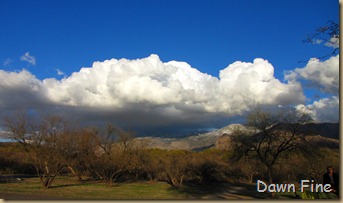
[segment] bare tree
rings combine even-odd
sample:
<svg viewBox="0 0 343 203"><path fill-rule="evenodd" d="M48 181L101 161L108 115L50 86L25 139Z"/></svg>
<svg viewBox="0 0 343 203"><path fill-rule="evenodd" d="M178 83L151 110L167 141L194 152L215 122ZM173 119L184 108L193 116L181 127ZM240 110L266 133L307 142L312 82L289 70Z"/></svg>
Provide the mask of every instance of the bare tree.
<svg viewBox="0 0 343 203"><path fill-rule="evenodd" d="M277 164L281 156L282 155L287 152L292 152L297 150L308 151L308 150L302 127L303 124L311 120L307 115L301 115L297 114L293 111L281 112L274 114L266 112L260 110L256 110L248 115L247 120L247 128L245 129L236 130L235 135L233 138L234 148L233 161L237 161L244 157L251 156L256 156L267 169L268 179L269 183L273 183L273 172L275 164Z"/></svg>
<svg viewBox="0 0 343 203"><path fill-rule="evenodd" d="M321 27L317 28L315 32L311 34L309 34L305 40L302 41L305 43L316 44L320 44L324 43L327 46L333 47L334 50L330 53L326 55L319 57L319 59L323 59L337 54L339 51L339 40L340 32L338 23L337 23L333 21L328 21L326 25Z"/></svg>
<svg viewBox="0 0 343 203"><path fill-rule="evenodd" d="M261 166L261 163L256 156L256 154L251 154L246 156L242 159L241 159L239 163L241 167L241 169L244 175L246 175L249 181L249 183L253 183L253 180L256 175L259 175L262 170L263 166Z"/></svg>
<svg viewBox="0 0 343 203"><path fill-rule="evenodd" d="M166 181L171 185L175 187L179 187L183 185L183 180L187 177L189 172L190 172L190 153L186 151L169 151L163 158L162 163L164 167L164 176Z"/></svg>
<svg viewBox="0 0 343 203"><path fill-rule="evenodd" d="M165 152L161 149L143 149L141 151L139 159L140 169L150 182L156 182L162 179L163 174L165 170L164 167L163 162L164 156L163 156Z"/></svg>
<svg viewBox="0 0 343 203"><path fill-rule="evenodd" d="M70 153L67 160L68 168L72 173L74 175L82 182L84 176L89 175L94 171L94 161L96 158L95 153L98 147L96 143L95 129L90 127L88 128L81 128L76 131L73 136L72 142L74 143L72 153Z"/></svg>
<svg viewBox="0 0 343 203"><path fill-rule="evenodd" d="M133 132L126 131L118 128L108 123L105 132L101 133L100 131L95 132L96 137L97 137L96 141L98 148L97 152L97 156L94 167L94 172L103 180L109 185L107 186L112 186L120 175L129 170L130 163L132 159L132 152L134 148L132 140L133 136Z"/></svg>
<svg viewBox="0 0 343 203"><path fill-rule="evenodd" d="M10 117L5 118L5 124L10 132L12 133L12 138L19 142L30 156L31 160L42 183L45 188L49 188L57 175L66 167L66 158L72 153L71 146L73 143L71 137L73 133L73 128L70 122L65 121L58 117L54 117L42 118L30 116L24 113L20 113Z"/></svg>

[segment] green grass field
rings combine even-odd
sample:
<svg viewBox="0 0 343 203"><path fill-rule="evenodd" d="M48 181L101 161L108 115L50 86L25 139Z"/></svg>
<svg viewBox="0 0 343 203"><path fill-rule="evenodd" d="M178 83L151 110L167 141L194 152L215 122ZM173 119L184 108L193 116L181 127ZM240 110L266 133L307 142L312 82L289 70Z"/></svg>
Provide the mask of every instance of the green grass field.
<svg viewBox="0 0 343 203"><path fill-rule="evenodd" d="M97 181L86 181L81 183L74 177L68 177L58 176L55 180L51 188L47 189L43 188L38 178L26 178L21 181L9 182L4 182L0 183L0 199L11 199L32 200L36 199L57 200L61 199L78 200L113 200L117 199L134 200L143 199L166 200L208 199L269 199L270 195L267 193L257 193L255 184L246 184L242 183L236 184L213 184L209 185L187 184L180 188L175 188L164 182L158 182L154 183L146 182L119 183L111 187L109 187L104 183ZM296 198L294 193L277 193L275 197L278 199L294 199Z"/></svg>
<svg viewBox="0 0 343 203"><path fill-rule="evenodd" d="M74 177L66 177L58 176L55 180L51 188L47 189L43 188L38 178L25 178L24 180L11 183L6 182L0 183L0 199L19 199L23 200L30 199L39 199L56 200L60 199L79 200L112 200L117 199L134 200L140 199L169 200L207 199L246 199L265 198L265 196L255 196L251 194L256 186L251 185L239 186L229 186L226 184L212 184L208 185L190 184L186 184L182 187L178 188L173 187L164 182L158 182L154 183L146 182L119 183L111 187L109 187L104 183L97 181L88 181L81 183ZM228 192L228 189L232 189L236 187L236 191L232 192Z"/></svg>
<svg viewBox="0 0 343 203"><path fill-rule="evenodd" d="M106 186L104 183L94 182L89 182L81 183L74 178L66 177L57 177L51 188L47 189L43 188L38 178L29 178L20 182L10 183L0 183L0 193L23 194L30 195L30 198L34 198L35 195L40 198L53 199L186 199L190 197L167 184L162 182L152 183L145 182L133 183L124 183L115 185L111 187Z"/></svg>

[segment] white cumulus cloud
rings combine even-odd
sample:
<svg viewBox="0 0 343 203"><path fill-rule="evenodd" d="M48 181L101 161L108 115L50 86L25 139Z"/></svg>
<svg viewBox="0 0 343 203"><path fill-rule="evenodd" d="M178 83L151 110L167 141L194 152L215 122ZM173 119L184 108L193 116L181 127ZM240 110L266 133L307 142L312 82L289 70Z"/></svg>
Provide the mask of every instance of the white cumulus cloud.
<svg viewBox="0 0 343 203"><path fill-rule="evenodd" d="M222 111L233 112L238 113L253 106L262 104L275 105L285 105L299 103L305 100L305 96L303 95L301 86L298 82L282 83L274 77L274 67L266 60L257 58L252 63L242 62L238 61L230 65L225 69L220 71L220 77L219 86L216 103L216 108Z"/></svg>
<svg viewBox="0 0 343 203"><path fill-rule="evenodd" d="M30 52L26 52L25 54L20 57L21 62L22 61L25 61L32 65L36 65L36 60L34 56L30 55Z"/></svg>
<svg viewBox="0 0 343 203"><path fill-rule="evenodd" d="M66 105L83 106L110 106L120 108L128 104L144 103L152 105L182 105L194 108L198 107L210 112L240 113L248 107L257 104L287 104L299 102L304 100L301 87L298 83L283 84L273 76L273 66L265 60L261 59L256 59L253 63L235 62L220 72L220 79L201 72L184 62L173 61L165 63L161 62L157 55L152 55L144 59L132 60L123 59L119 60L114 59L101 62L95 62L91 68L82 68L79 72L75 72L69 77L61 80L51 79L42 80L47 90L48 96L52 101Z"/></svg>
<svg viewBox="0 0 343 203"><path fill-rule="evenodd" d="M29 72L27 70L23 70L19 72L11 72L0 70L0 108L2 112L24 108L40 108L41 104L46 102L47 98L45 98L44 94L45 88L42 84L42 82Z"/></svg>
<svg viewBox="0 0 343 203"><path fill-rule="evenodd" d="M301 104L296 106L296 110L301 112L305 112L312 116L313 119L318 122L339 122L339 98L336 96L332 96L334 97L324 98L313 102L313 104L305 105Z"/></svg>
<svg viewBox="0 0 343 203"><path fill-rule="evenodd" d="M302 103L305 99L300 83L293 81L284 84L274 77L274 67L265 59L256 59L252 62L244 62L238 61L221 70L219 78L203 73L184 62L172 61L163 63L156 54L146 58L134 60L120 59L114 59L93 63L92 67L83 68L62 79L50 78L40 80L27 71L15 72L0 71L0 105L3 109L7 110L14 106L23 106L50 113L60 113L73 116L80 120L108 120L120 123L125 123L130 126L141 125L162 126L182 124L189 124L208 125L220 118L239 115L258 105L286 105Z"/></svg>
<svg viewBox="0 0 343 203"><path fill-rule="evenodd" d="M285 78L292 81L297 80L308 80L309 84L315 87L320 89L322 92L334 94L338 94L339 86L339 55L334 56L324 61L320 61L319 59L311 58L307 64L304 68L298 68L294 70L290 71L286 73Z"/></svg>

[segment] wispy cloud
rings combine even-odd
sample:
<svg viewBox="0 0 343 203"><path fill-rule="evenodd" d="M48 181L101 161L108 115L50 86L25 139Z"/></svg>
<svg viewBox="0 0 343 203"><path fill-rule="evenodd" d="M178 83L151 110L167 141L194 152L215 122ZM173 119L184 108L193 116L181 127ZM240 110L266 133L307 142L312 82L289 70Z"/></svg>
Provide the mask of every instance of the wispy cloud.
<svg viewBox="0 0 343 203"><path fill-rule="evenodd" d="M335 48L335 49L339 47L339 37L340 36L336 35L332 37L331 36L330 40L325 43L325 46L331 47Z"/></svg>
<svg viewBox="0 0 343 203"><path fill-rule="evenodd" d="M10 64L11 62L12 64L12 60L8 58L5 60L4 59L3 65L6 66Z"/></svg>
<svg viewBox="0 0 343 203"><path fill-rule="evenodd" d="M21 61L25 61L32 65L36 65L36 60L34 56L30 55L30 52L27 52L22 56L20 58Z"/></svg>
<svg viewBox="0 0 343 203"><path fill-rule="evenodd" d="M62 74L64 77L65 73L64 72L57 68L56 71L57 71L57 75L61 76Z"/></svg>

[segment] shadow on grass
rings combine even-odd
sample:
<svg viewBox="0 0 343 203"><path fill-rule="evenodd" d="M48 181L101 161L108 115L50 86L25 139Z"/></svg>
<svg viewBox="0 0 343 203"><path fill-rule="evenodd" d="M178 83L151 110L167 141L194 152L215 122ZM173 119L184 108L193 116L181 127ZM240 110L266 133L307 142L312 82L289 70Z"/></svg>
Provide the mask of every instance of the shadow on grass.
<svg viewBox="0 0 343 203"><path fill-rule="evenodd" d="M227 184L228 192L231 192L240 195L248 196L255 199L270 199L270 194L268 193L264 193L258 192L255 184L243 183L236 183L232 184Z"/></svg>
<svg viewBox="0 0 343 203"><path fill-rule="evenodd" d="M69 187L78 186L82 185L82 183L79 183L75 184L69 184L55 185L50 186L51 189L56 188Z"/></svg>
<svg viewBox="0 0 343 203"><path fill-rule="evenodd" d="M268 199L269 195L266 193L260 193L256 191L256 186L252 184L238 183L233 184L227 183L216 183L204 184L190 183L186 183L181 187L171 187L171 190L175 190L191 198L198 199Z"/></svg>
<svg viewBox="0 0 343 203"><path fill-rule="evenodd" d="M84 179L86 180L80 180L74 183L63 183L57 184L59 183L54 184L54 182L50 188L57 188L68 187L79 186L86 185L99 184L103 184L101 183L106 184L100 180L88 179Z"/></svg>

